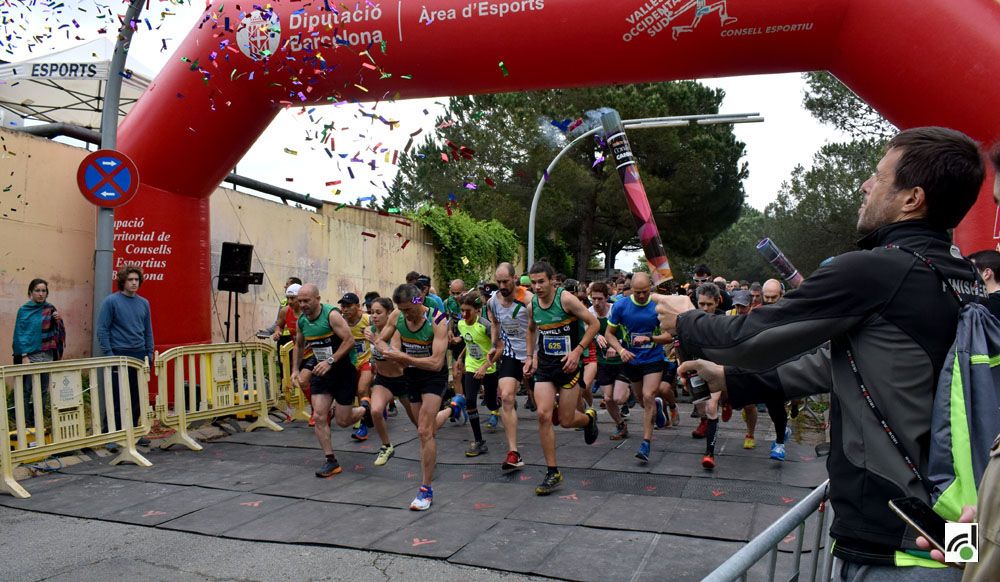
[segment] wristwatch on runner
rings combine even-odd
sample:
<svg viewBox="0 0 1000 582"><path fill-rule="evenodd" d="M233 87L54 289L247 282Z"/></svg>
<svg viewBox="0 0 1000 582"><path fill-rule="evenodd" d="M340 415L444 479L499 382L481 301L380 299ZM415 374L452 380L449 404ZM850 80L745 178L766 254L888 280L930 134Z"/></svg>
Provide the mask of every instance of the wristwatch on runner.
<svg viewBox="0 0 1000 582"><path fill-rule="evenodd" d="M335 358L332 356L331 356L326 359L326 363L330 366L333 366L335 363Z"/></svg>

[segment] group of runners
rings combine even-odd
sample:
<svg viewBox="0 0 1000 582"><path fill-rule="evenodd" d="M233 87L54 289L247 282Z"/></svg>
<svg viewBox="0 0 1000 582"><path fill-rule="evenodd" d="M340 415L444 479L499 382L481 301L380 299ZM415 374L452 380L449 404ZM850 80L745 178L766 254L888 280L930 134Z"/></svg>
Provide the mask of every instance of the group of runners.
<svg viewBox="0 0 1000 582"><path fill-rule="evenodd" d="M678 386L672 336L660 332L649 275L635 272L619 294L614 283L595 282L587 286L559 278L548 263L538 262L519 278L510 262L498 265L494 283L467 291L463 280L452 281L446 302L433 293L430 278L414 272L386 298L370 291L363 302L355 293L345 293L336 304L322 303L317 286L290 278L286 286L287 304L280 309L273 338L295 342L291 355L291 382L308 396L314 412L310 421L326 460L315 475L328 478L342 471L332 446L330 426L355 427L351 438L365 441L372 428L381 442L374 464L383 467L395 454L388 418L397 414L396 399L417 429L420 444L421 484L410 509L429 510L433 501L433 481L437 456L436 432L447 422L468 423L473 434L465 454L471 458L488 452L482 425L494 430L502 424L507 447L500 469L506 473L525 467L518 445L517 394L527 392L526 406L537 413L539 439L548 471L534 493L548 496L564 482L557 458L555 427L581 430L585 444L593 444L599 436L597 411L593 407L593 392L603 392L602 404L616 426L611 440L629 439L629 404L642 408L642 437L635 454L638 463L649 463L653 430L679 425L675 393ZM703 467L713 469L717 411L720 404L717 395L695 411L704 419L691 436L708 439ZM482 423L479 411L480 399L489 413ZM453 361L449 380L448 353Z"/></svg>

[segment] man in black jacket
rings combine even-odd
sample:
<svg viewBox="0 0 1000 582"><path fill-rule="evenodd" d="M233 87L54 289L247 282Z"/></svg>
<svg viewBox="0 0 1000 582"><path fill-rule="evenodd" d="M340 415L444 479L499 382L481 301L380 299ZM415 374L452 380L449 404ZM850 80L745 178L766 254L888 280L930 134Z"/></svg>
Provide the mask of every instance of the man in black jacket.
<svg viewBox="0 0 1000 582"><path fill-rule="evenodd" d="M689 302L668 296L656 296L663 331L674 333L687 357L703 359L686 363L681 371L697 371L713 390L725 389L734 408L775 398L784 400L821 392L831 392L831 452L828 462L834 518L830 533L836 542L833 552L845 562L841 576L886 580L922 580L931 572L923 567L941 566L913 554L915 534L887 506L888 500L909 495L928 500L928 494L865 402L852 363L902 445L919 466L925 466L934 388L957 327L958 306L931 269L908 252L891 246L903 247L925 255L967 300L981 300L986 294L974 269L951 242L948 231L959 223L975 201L985 174L977 144L959 131L930 127L905 130L892 139L872 176L862 186L864 197L859 213L860 251L845 253L819 269L778 304L762 306L745 316L714 318L690 309ZM948 579L949 572L934 573L934 579Z"/></svg>

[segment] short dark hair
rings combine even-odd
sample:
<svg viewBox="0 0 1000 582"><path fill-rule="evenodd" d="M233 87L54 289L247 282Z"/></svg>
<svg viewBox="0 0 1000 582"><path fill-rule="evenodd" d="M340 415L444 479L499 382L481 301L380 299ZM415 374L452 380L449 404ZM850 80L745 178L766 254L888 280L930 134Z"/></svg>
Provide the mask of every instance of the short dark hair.
<svg viewBox="0 0 1000 582"><path fill-rule="evenodd" d="M902 131L888 142L887 151L898 147L902 152L895 170L894 187L901 189L920 187L924 190L927 209L926 220L934 226L947 229L956 227L976 201L985 176L985 170L978 144L968 136L956 130L940 127L919 127Z"/></svg>
<svg viewBox="0 0 1000 582"><path fill-rule="evenodd" d="M297 277L289 277L288 280L291 284L296 284L301 285L303 284L301 279Z"/></svg>
<svg viewBox="0 0 1000 582"><path fill-rule="evenodd" d="M140 266L133 264L127 264L120 268L116 275L118 291L123 291L127 279L130 274L134 273L138 274L140 287L144 279L142 268Z"/></svg>
<svg viewBox="0 0 1000 582"><path fill-rule="evenodd" d="M538 261L531 266L529 270L529 275L534 274L539 274L543 273L550 279L555 279L555 272L552 266L548 262L544 261Z"/></svg>
<svg viewBox="0 0 1000 582"><path fill-rule="evenodd" d="M393 293L393 300L396 305L400 305L409 302L413 303L415 298L421 298L422 296L421 291L414 285L405 283L398 286Z"/></svg>
<svg viewBox="0 0 1000 582"><path fill-rule="evenodd" d="M421 276L419 272L415 271L411 271L405 276L406 283L410 284L414 284L419 277Z"/></svg>
<svg viewBox="0 0 1000 582"><path fill-rule="evenodd" d="M709 267L705 264L700 264L695 267L694 273L695 275L710 276L713 274Z"/></svg>
<svg viewBox="0 0 1000 582"><path fill-rule="evenodd" d="M589 290L590 293L600 293L607 297L609 296L609 289L607 284L600 281L596 281L590 285Z"/></svg>
<svg viewBox="0 0 1000 582"><path fill-rule="evenodd" d="M704 283L698 286L696 292L696 296L704 295L712 298L717 301L721 301L721 292L718 286L714 283L708 282L710 283Z"/></svg>
<svg viewBox="0 0 1000 582"><path fill-rule="evenodd" d="M376 291L370 291L365 294L364 299L364 303L368 304L372 303L376 299L380 297L380 294Z"/></svg>
<svg viewBox="0 0 1000 582"><path fill-rule="evenodd" d="M753 282L750 286L749 290L752 292L755 291L762 292L762 284L758 282Z"/></svg>
<svg viewBox="0 0 1000 582"><path fill-rule="evenodd" d="M975 252L967 257L976 265L977 270L982 271L989 268L994 274L995 278L1000 279L1000 252L990 249Z"/></svg>
<svg viewBox="0 0 1000 582"><path fill-rule="evenodd" d="M36 286L43 283L48 291L49 284L46 280L39 278L35 278L29 283L28 290L28 296L30 296L33 290Z"/></svg>

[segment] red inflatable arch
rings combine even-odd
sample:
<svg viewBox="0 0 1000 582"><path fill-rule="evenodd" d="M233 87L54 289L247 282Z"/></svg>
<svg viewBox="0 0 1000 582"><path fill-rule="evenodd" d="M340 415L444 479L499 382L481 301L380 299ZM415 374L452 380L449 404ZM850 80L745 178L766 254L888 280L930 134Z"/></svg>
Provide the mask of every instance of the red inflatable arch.
<svg viewBox="0 0 1000 582"><path fill-rule="evenodd" d="M144 184L134 201L118 210L117 222L130 230L169 234L169 242L116 243L116 261L140 261L154 275L144 289L161 314L184 314L184 318L157 317L156 337L161 347L211 340L209 224L208 197L282 108L348 99L406 98L828 69L898 126L941 125L959 129L989 143L1000 137L1000 3L994 0L434 0L423 2L392 0L269 0L270 11L247 0L228 0L209 9L122 124L118 146L138 164ZM957 232L958 243L966 250L994 246L995 209L985 188L975 208Z"/></svg>

